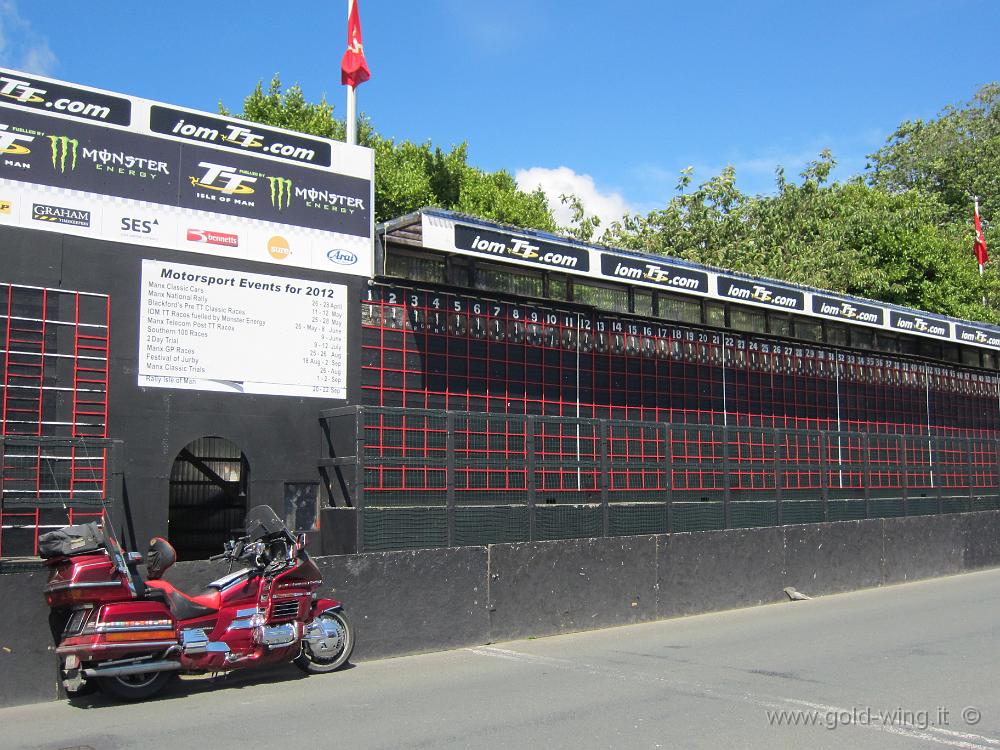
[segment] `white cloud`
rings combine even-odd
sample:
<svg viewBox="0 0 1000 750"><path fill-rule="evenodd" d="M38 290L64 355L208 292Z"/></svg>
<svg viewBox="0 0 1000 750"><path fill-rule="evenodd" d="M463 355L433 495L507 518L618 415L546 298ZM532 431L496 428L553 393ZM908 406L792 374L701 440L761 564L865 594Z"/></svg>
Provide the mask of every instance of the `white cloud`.
<svg viewBox="0 0 1000 750"><path fill-rule="evenodd" d="M560 201L560 195L574 195L580 199L587 215L596 215L601 221L598 235L613 222L621 219L624 214L629 211L634 212L621 194L616 192L601 192L591 175L579 174L565 165L555 168L534 167L516 171L515 178L521 190L530 191L540 187L546 195L556 221L561 226L568 226L571 221L571 208Z"/></svg>
<svg viewBox="0 0 1000 750"><path fill-rule="evenodd" d="M34 30L31 23L19 14L15 0L0 0L0 65L42 75L53 73L58 59L49 46L47 39Z"/></svg>

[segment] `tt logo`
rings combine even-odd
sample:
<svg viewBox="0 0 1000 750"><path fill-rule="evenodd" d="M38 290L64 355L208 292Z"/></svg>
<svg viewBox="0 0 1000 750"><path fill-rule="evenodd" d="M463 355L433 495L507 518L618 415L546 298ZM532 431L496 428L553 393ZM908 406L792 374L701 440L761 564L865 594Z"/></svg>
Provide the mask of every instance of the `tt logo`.
<svg viewBox="0 0 1000 750"><path fill-rule="evenodd" d="M200 180L196 177L190 177L192 186L210 189L233 195L242 195L251 194L256 191L249 185L256 182L257 178L237 174L233 169L227 166L200 161L199 166L207 170Z"/></svg>
<svg viewBox="0 0 1000 750"><path fill-rule="evenodd" d="M235 125L227 125L228 134L223 136L223 140L245 148L259 148L263 146L263 142L260 140L261 136L244 127Z"/></svg>
<svg viewBox="0 0 1000 750"><path fill-rule="evenodd" d="M30 143L34 140L34 136L25 135L9 132L7 124L0 124L0 153L12 155L24 155L30 153L30 149L18 142Z"/></svg>
<svg viewBox="0 0 1000 750"><path fill-rule="evenodd" d="M17 101L23 103L42 103L44 100L40 95L46 93L46 90L33 87L27 82L7 77L0 76L0 95Z"/></svg>

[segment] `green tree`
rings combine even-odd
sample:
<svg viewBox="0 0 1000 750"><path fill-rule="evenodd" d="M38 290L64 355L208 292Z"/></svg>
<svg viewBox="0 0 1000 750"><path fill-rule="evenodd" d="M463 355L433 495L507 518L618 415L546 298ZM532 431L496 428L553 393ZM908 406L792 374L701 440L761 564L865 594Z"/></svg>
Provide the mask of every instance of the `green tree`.
<svg viewBox="0 0 1000 750"><path fill-rule="evenodd" d="M407 140L399 141L379 135L366 117L362 116L358 130L358 142L373 149L375 156L375 220L381 222L426 206L432 206L459 211L503 223L551 231L556 228L546 197L540 190L528 193L519 190L512 176L504 171L486 172L469 164L467 143L461 143L447 152L427 142L416 144ZM309 102L297 84L283 90L279 76L275 75L266 90L260 82L244 101L242 112L234 115L247 120L343 141L345 132L344 121L334 116L334 107L322 99L318 103ZM224 105L220 104L220 112L230 115Z"/></svg>

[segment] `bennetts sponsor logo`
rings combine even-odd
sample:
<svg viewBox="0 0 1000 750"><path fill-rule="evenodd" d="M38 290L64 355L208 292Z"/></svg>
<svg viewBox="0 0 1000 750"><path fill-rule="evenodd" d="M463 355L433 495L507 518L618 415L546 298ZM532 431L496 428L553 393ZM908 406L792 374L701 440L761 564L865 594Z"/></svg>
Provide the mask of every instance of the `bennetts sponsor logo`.
<svg viewBox="0 0 1000 750"><path fill-rule="evenodd" d="M589 271L589 254L585 249L545 242L534 238L490 231L456 224L454 229L456 248L496 257L501 260L506 258L520 260L551 267L584 271Z"/></svg>
<svg viewBox="0 0 1000 750"><path fill-rule="evenodd" d="M824 316L877 325L882 325L884 321L884 312L881 308L814 294L812 300L813 312Z"/></svg>
<svg viewBox="0 0 1000 750"><path fill-rule="evenodd" d="M89 227L91 223L91 211L35 203L32 210L32 219L52 223L83 227Z"/></svg>
<svg viewBox="0 0 1000 750"><path fill-rule="evenodd" d="M35 79L21 73L0 70L0 101L32 109L47 110L54 113L70 115L78 118L121 125L129 125L131 120L131 103L128 99Z"/></svg>
<svg viewBox="0 0 1000 750"><path fill-rule="evenodd" d="M783 309L804 310L804 293L767 284L721 276L718 279L718 291L721 296L730 299L755 303Z"/></svg>
<svg viewBox="0 0 1000 750"><path fill-rule="evenodd" d="M187 231L187 241L194 242L231 247L237 247L239 243L238 235L234 234L218 232L208 230L189 228Z"/></svg>
<svg viewBox="0 0 1000 750"><path fill-rule="evenodd" d="M601 253L601 272L603 276L640 282L647 282L675 289L681 289L704 293L708 292L708 277L706 273L668 264L644 260L607 253Z"/></svg>
<svg viewBox="0 0 1000 750"><path fill-rule="evenodd" d="M331 145L325 142L288 133L283 133L250 123L236 123L202 114L187 112L160 105L152 105L150 116L150 128L153 132L178 137L197 142L214 144L253 154L263 154L284 159L291 162L323 166L331 166Z"/></svg>
<svg viewBox="0 0 1000 750"><path fill-rule="evenodd" d="M907 332L918 333L938 337L948 338L950 335L948 323L924 316L890 311L890 326L895 329Z"/></svg>

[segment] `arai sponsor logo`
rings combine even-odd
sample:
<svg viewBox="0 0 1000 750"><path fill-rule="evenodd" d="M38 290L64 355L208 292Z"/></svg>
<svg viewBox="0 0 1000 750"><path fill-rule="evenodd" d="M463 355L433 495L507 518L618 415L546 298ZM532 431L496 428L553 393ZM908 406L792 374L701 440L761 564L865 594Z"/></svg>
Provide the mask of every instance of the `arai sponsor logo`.
<svg viewBox="0 0 1000 750"><path fill-rule="evenodd" d="M292 253L287 239L281 236L273 236L268 240L267 249L270 256L276 260L284 260Z"/></svg>
<svg viewBox="0 0 1000 750"><path fill-rule="evenodd" d="M358 256L353 252L343 249L334 249L327 252L326 257L335 264L347 266L356 264L358 260Z"/></svg>
<svg viewBox="0 0 1000 750"><path fill-rule="evenodd" d="M89 227L91 222L91 212L86 210L68 208L44 204L33 204L32 219L36 220L82 227Z"/></svg>
<svg viewBox="0 0 1000 750"><path fill-rule="evenodd" d="M208 230L189 228L187 231L187 241L231 247L237 247L239 243L238 239L238 235L234 234L217 232Z"/></svg>

